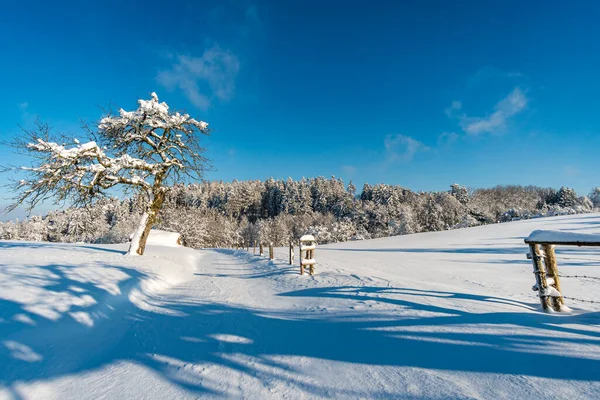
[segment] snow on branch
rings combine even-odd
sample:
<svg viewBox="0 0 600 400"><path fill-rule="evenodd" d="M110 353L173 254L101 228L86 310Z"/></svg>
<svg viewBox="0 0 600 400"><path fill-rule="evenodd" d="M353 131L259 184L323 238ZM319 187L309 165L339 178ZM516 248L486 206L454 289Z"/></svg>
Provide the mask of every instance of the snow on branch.
<svg viewBox="0 0 600 400"><path fill-rule="evenodd" d="M139 100L137 109L133 111L121 110L117 113L109 113L99 122L95 131L88 128L90 140L86 142L75 139L71 145L65 145L66 137L53 135L47 125L39 124L35 130L25 131L25 136L13 142L12 146L32 157L32 165L20 168L27 177L16 182L12 188L16 193L15 202L10 208L25 203L30 209L43 200L53 197L56 202L68 200L75 204L87 202L98 196L104 195L105 191L117 185L125 185L126 189L144 191L151 199L161 192L165 192L169 184L202 177L207 161L202 155L204 149L200 144L200 137L208 133L208 124L181 113L170 111L167 104L159 101L156 93L152 93L150 100Z"/></svg>

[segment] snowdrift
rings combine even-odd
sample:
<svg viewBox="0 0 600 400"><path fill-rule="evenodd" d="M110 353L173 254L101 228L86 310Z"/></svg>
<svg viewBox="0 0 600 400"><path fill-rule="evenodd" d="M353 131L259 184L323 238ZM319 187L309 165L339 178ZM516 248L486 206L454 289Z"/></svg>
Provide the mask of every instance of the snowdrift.
<svg viewBox="0 0 600 400"><path fill-rule="evenodd" d="M147 245L167 246L172 247L182 246L182 236L178 233L155 229L151 229L150 233L147 240ZM131 234L129 238L130 242L133 238L134 234Z"/></svg>
<svg viewBox="0 0 600 400"><path fill-rule="evenodd" d="M175 232L163 231L165 230L151 229L147 242L147 244L152 245L169 246L174 247L182 245L182 238L181 234Z"/></svg>

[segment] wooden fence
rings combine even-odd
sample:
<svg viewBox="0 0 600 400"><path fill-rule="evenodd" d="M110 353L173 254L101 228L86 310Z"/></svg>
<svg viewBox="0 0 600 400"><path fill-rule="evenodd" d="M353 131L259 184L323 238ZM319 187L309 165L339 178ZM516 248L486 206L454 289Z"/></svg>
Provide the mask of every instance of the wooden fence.
<svg viewBox="0 0 600 400"><path fill-rule="evenodd" d="M534 231L529 237L525 239L525 243L529 245L530 251L528 258L532 260L536 283L533 287L533 290L538 292L539 297L543 310L565 311L563 291L562 291L555 250L555 245L568 246L600 246L600 235L595 235L581 234L557 231Z"/></svg>

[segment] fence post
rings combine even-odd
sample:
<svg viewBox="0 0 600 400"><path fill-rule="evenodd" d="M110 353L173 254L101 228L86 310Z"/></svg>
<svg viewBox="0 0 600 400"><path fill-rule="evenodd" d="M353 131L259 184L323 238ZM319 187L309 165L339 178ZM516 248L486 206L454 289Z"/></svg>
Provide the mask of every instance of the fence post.
<svg viewBox="0 0 600 400"><path fill-rule="evenodd" d="M562 294L556 258L555 254L554 245L548 244L543 244L542 247L545 254L544 263L549 276L553 279L556 290ZM558 311L560 310L562 304L564 304L564 300L562 296L560 297L552 297L553 308Z"/></svg>
<svg viewBox="0 0 600 400"><path fill-rule="evenodd" d="M549 297L546 293L547 286L546 275L545 269L541 261L542 257L540 253L540 246L537 244L529 244L531 254L534 272L540 300L543 310L547 311L549 307Z"/></svg>
<svg viewBox="0 0 600 400"><path fill-rule="evenodd" d="M274 259L274 251L273 244L271 241L269 244L269 259L272 260Z"/></svg>
<svg viewBox="0 0 600 400"><path fill-rule="evenodd" d="M291 240L289 243L289 265L293 265L294 261L294 250L293 243Z"/></svg>
<svg viewBox="0 0 600 400"><path fill-rule="evenodd" d="M303 260L302 242L299 239L299 253L300 271L300 275L303 275L304 273L304 266L302 262Z"/></svg>

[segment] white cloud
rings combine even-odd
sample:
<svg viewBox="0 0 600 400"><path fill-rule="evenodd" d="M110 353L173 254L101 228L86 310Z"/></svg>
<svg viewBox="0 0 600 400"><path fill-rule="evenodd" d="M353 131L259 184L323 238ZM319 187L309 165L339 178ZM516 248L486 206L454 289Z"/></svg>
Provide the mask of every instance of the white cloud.
<svg viewBox="0 0 600 400"><path fill-rule="evenodd" d="M20 113L21 125L22 123L25 127L26 126L32 125L35 121L37 117L37 115L30 112L29 106L28 102L17 103L17 107Z"/></svg>
<svg viewBox="0 0 600 400"><path fill-rule="evenodd" d="M438 147L443 147L451 144L458 140L459 136L457 133L453 132L444 132L438 136Z"/></svg>
<svg viewBox="0 0 600 400"><path fill-rule="evenodd" d="M462 108L462 104L460 101L456 101L456 100L452 102L451 106L447 108L444 110L445 114L449 117L454 117L458 111Z"/></svg>
<svg viewBox="0 0 600 400"><path fill-rule="evenodd" d="M207 109L210 105L213 98L224 101L228 100L233 96L235 89L235 81L239 72L240 64L238 58L230 51L214 46L204 52L202 56L196 57L185 55L175 55L176 63L168 70L160 71L157 76L158 82L170 91L178 87L194 105L201 109Z"/></svg>
<svg viewBox="0 0 600 400"><path fill-rule="evenodd" d="M476 72L467 79L466 84L467 88L472 88L479 87L483 85L488 84L492 81L502 81L515 79L522 80L526 80L527 76L521 72L515 71L506 71L493 66L485 66L476 71Z"/></svg>
<svg viewBox="0 0 600 400"><path fill-rule="evenodd" d="M388 161L392 162L399 161L406 162L411 161L416 153L420 151L427 151L430 149L421 142L411 137L399 134L393 135L390 134L385 137L384 144Z"/></svg>
<svg viewBox="0 0 600 400"><path fill-rule="evenodd" d="M563 175L569 177L574 177L578 175L579 174L579 170L577 167L569 165L570 166L565 166L563 171Z"/></svg>
<svg viewBox="0 0 600 400"><path fill-rule="evenodd" d="M465 132L472 135L477 135L483 133L496 133L502 130L506 125L508 119L523 111L527 106L528 100L523 91L517 86L510 94L495 105L493 114L483 117L469 117L464 114L461 118L460 125Z"/></svg>
<svg viewBox="0 0 600 400"><path fill-rule="evenodd" d="M357 170L356 167L348 165L342 165L341 168L344 173L348 175L352 175L356 173Z"/></svg>

